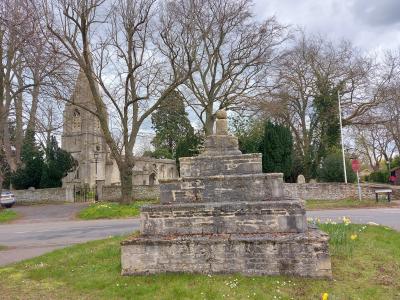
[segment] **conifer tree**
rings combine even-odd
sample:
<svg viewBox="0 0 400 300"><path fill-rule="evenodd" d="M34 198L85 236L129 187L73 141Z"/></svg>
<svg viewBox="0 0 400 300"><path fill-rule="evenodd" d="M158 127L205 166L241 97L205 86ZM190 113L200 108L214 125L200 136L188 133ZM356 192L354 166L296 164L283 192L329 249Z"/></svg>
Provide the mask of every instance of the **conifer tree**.
<svg viewBox="0 0 400 300"><path fill-rule="evenodd" d="M263 155L263 172L279 172L284 173L285 178L289 178L291 174L292 170L293 144L292 136L290 130L286 127L282 126L278 124L274 124L268 121L265 125L264 138L262 147Z"/></svg>
<svg viewBox="0 0 400 300"><path fill-rule="evenodd" d="M158 156L157 157L162 155L165 158L175 158L178 144L183 140L194 136L194 130L189 121L187 112L185 110L184 100L180 94L175 91L167 98L162 106L154 113L153 113L151 118L156 135L152 142L155 148L153 155Z"/></svg>
<svg viewBox="0 0 400 300"><path fill-rule="evenodd" d="M35 135L33 131L26 132L24 141L21 152L21 164L17 170L11 176L11 182L15 189L26 189L32 187L39 188L41 180L43 166L44 162L43 157L43 153L40 149L36 143L35 139Z"/></svg>

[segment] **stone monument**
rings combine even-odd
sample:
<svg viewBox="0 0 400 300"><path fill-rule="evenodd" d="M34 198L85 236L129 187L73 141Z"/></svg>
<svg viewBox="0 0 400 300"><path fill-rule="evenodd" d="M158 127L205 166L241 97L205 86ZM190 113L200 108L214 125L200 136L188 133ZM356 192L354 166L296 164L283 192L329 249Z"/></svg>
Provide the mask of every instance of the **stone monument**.
<svg viewBox="0 0 400 300"><path fill-rule="evenodd" d="M297 183L300 184L305 184L306 182L304 175L300 174L301 175L298 175L297 179Z"/></svg>
<svg viewBox="0 0 400 300"><path fill-rule="evenodd" d="M239 151L237 138L228 134L226 112L222 110L217 112L216 134L206 138L204 151L200 156L180 159L181 178L161 182L160 205L150 205L142 207L140 223L140 235L129 238L121 243L122 275L149 274L172 272L201 273L205 274L224 273L239 273L247 275L287 275L331 278L331 265L328 247L328 235L314 228L308 228L303 202L298 199L284 197L282 173L262 174L262 154L243 154Z"/></svg>

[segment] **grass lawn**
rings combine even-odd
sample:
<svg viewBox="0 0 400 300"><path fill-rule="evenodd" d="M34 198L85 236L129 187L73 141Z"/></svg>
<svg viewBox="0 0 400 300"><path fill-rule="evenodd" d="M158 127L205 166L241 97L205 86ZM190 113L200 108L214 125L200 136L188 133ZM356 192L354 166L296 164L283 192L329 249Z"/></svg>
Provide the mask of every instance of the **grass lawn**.
<svg viewBox="0 0 400 300"><path fill-rule="evenodd" d="M0 268L0 287L2 299L175 299L319 299L324 292L329 293L329 300L340 299L388 299L400 299L400 233L386 227L336 224L321 224L321 228L331 234L332 238L330 243L332 258L334 280L319 280L307 278L280 277L246 277L238 275L200 275L178 274L124 277L120 275L120 242L123 237L116 237L74 246L56 251L37 258Z"/></svg>
<svg viewBox="0 0 400 300"><path fill-rule="evenodd" d="M14 211L9 209L0 209L0 223L3 223L11 221L17 218L18 218L18 214Z"/></svg>
<svg viewBox="0 0 400 300"><path fill-rule="evenodd" d="M344 199L342 200L306 200L306 209L310 210L315 209L328 209L351 208L357 208L380 207L391 207L398 206L398 204L394 202L389 203L385 200L380 200L377 204L375 200L364 200L360 201L357 199Z"/></svg>
<svg viewBox="0 0 400 300"><path fill-rule="evenodd" d="M123 205L118 203L108 202L103 202L92 204L82 210L77 214L78 218L86 220L97 219L125 218L139 216L140 212L140 207L145 204L154 204L159 202L156 200L149 200L145 201L135 201L134 203L127 205Z"/></svg>

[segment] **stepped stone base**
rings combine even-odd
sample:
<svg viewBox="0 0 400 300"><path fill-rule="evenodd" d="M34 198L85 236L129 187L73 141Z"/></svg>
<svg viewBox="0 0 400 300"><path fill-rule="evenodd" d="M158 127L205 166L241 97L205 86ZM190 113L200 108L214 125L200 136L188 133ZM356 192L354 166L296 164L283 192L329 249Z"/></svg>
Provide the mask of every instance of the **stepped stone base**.
<svg viewBox="0 0 400 300"><path fill-rule="evenodd" d="M168 273L199 273L204 274L227 273L240 273L246 275L287 275L326 278L332 278L331 267L328 249L328 243L329 237L324 233L315 229L311 229L304 233L269 234L193 235L175 237L143 236L132 238L122 242L121 253L122 275L130 275Z"/></svg>
<svg viewBox="0 0 400 300"><path fill-rule="evenodd" d="M204 142L205 149L199 156L220 156L221 154L226 155L242 155L241 151L239 151L238 146L238 140L236 137L227 135L212 135L207 137L207 138Z"/></svg>
<svg viewBox="0 0 400 300"><path fill-rule="evenodd" d="M150 205L141 207L140 235L121 242L121 263L123 275L170 273L198 273L202 274L237 273L248 275L287 275L308 277L331 278L331 266L328 248L329 236L314 228L308 228L303 202L296 198L287 198L284 194L282 173L262 174L262 154L242 154L238 147L238 139L228 134L227 115L225 110L218 110L216 114L216 134L208 136L204 143L205 149L198 157L180 158L181 179L160 181L160 205Z"/></svg>
<svg viewBox="0 0 400 300"><path fill-rule="evenodd" d="M141 226L140 230L143 235L181 235L204 234L230 234L234 233L243 234L252 233L297 232L303 232L307 230L307 225L304 207L299 201L291 200L282 200L279 201L237 202L201 203L195 204L190 203L169 205L153 205L143 206L141 212Z"/></svg>
<svg viewBox="0 0 400 300"><path fill-rule="evenodd" d="M219 175L200 177L189 177L178 179L162 181L160 188L161 204L199 202L221 202L229 200L233 202L244 201L275 200L284 198L283 189L283 179L281 173L270 173L268 174L225 175Z"/></svg>
<svg viewBox="0 0 400 300"><path fill-rule="evenodd" d="M262 155L257 153L251 154L234 154L214 156L206 156L188 157L180 158L180 172L182 178L188 177L201 176L226 175L232 175L257 174L262 173Z"/></svg>

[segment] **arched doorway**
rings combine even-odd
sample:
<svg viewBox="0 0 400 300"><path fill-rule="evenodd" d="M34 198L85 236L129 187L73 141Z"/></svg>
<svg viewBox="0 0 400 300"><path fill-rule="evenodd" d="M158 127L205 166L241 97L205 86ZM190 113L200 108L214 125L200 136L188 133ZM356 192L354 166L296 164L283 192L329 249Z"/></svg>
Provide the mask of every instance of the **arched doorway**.
<svg viewBox="0 0 400 300"><path fill-rule="evenodd" d="M155 184L156 175L153 173L149 176L149 185L152 186Z"/></svg>

